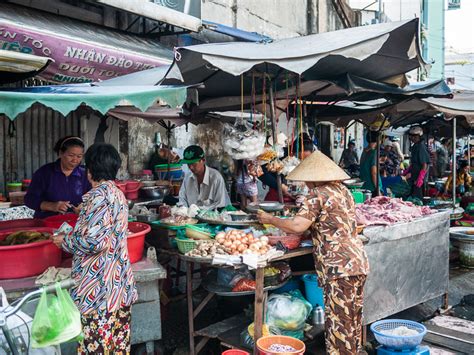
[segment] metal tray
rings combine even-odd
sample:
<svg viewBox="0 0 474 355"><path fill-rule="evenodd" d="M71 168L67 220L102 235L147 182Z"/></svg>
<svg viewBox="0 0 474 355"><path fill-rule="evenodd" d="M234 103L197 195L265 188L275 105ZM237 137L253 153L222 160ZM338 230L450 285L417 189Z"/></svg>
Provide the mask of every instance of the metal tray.
<svg viewBox="0 0 474 355"><path fill-rule="evenodd" d="M160 224L164 226L171 227L184 227L187 225L191 225L199 223L197 219L189 219L187 223L182 224L170 223L165 222L162 220L160 220Z"/></svg>
<svg viewBox="0 0 474 355"><path fill-rule="evenodd" d="M206 291L215 293L217 295L222 296L233 297L240 296L251 295L255 294L255 291L251 291L233 292L231 286L222 286L217 283L217 273L213 270L203 279L202 284L203 287ZM263 291L269 291L277 289L285 285L288 281L288 279L277 285L265 287Z"/></svg>
<svg viewBox="0 0 474 355"><path fill-rule="evenodd" d="M247 221L227 221L211 220L203 218L199 218L199 221L212 225L220 225L234 227L245 227L250 226L255 224L259 224L259 220Z"/></svg>
<svg viewBox="0 0 474 355"><path fill-rule="evenodd" d="M248 205L247 204L246 210L252 213L256 213L258 210L262 210L266 212L276 212L281 211L284 209L284 205L278 202L262 202L258 204L254 204L252 203Z"/></svg>

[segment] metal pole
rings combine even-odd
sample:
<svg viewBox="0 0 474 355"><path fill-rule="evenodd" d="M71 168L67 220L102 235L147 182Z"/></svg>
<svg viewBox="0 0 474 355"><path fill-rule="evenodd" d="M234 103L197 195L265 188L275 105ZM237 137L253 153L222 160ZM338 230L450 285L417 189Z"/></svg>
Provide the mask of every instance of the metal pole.
<svg viewBox="0 0 474 355"><path fill-rule="evenodd" d="M452 143L453 149L452 176L452 186L453 210L456 206L456 187L457 171L456 150L456 128L457 120L456 115L453 119L453 141Z"/></svg>
<svg viewBox="0 0 474 355"><path fill-rule="evenodd" d="M468 147L468 164L470 168L471 166L471 155L470 140L470 135L468 135L468 145L467 143Z"/></svg>
<svg viewBox="0 0 474 355"><path fill-rule="evenodd" d="M270 113L273 142L275 146L277 143L276 122L276 118L274 100L274 95L273 91L272 82L270 81L269 89L270 107ZM277 174L277 184L278 196L279 202L283 204L283 194L281 176L280 174Z"/></svg>
<svg viewBox="0 0 474 355"><path fill-rule="evenodd" d="M377 141L376 164L376 187L375 192L376 196L379 196L380 194L380 188L379 184L380 180L379 181L380 171L380 139L378 135L377 137Z"/></svg>

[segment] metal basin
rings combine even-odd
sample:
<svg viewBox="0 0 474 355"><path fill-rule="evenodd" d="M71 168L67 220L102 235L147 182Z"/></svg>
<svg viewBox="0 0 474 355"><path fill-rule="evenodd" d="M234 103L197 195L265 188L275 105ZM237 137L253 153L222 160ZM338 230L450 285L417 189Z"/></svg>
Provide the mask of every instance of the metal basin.
<svg viewBox="0 0 474 355"><path fill-rule="evenodd" d="M141 190L142 191L144 196L148 198L157 199L161 199L168 195L170 190L169 187L161 186L154 186L150 187L142 187Z"/></svg>

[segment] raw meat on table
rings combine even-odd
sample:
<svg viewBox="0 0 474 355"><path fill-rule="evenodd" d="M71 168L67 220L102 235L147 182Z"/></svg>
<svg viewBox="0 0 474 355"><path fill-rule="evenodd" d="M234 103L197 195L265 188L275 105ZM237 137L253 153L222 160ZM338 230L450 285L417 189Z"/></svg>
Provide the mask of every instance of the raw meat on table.
<svg viewBox="0 0 474 355"><path fill-rule="evenodd" d="M371 199L362 204L356 206L356 216L357 224L362 224L367 226L372 225L389 225L401 222L407 222L425 215L428 215L437 212L426 206L417 206L410 202L404 201L400 199L383 196L379 196Z"/></svg>

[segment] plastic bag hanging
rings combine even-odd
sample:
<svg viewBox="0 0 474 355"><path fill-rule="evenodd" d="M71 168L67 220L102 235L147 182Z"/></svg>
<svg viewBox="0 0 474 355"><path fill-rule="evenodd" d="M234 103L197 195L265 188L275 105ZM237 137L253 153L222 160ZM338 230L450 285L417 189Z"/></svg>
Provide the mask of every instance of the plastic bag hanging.
<svg viewBox="0 0 474 355"><path fill-rule="evenodd" d="M43 289L32 324L32 348L39 348L52 345L56 345L73 340L78 340L82 335L82 328L80 312L79 312L67 290L62 290L58 282L56 285L56 294L49 294Z"/></svg>

